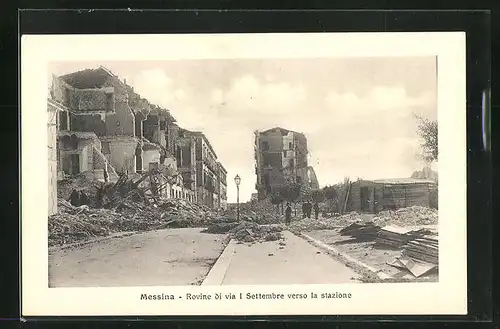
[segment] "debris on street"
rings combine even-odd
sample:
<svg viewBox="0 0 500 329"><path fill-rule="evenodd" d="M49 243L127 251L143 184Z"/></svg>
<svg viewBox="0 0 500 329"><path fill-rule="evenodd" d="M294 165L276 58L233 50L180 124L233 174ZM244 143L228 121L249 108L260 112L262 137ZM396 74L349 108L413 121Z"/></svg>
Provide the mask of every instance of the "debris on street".
<svg viewBox="0 0 500 329"><path fill-rule="evenodd" d="M75 177L64 179L58 182L57 189L57 194L58 198L66 200L73 200L74 206L79 206L85 204L93 207L97 206L96 202L98 190L102 188L104 183L88 179L84 174L78 174L80 175L75 175ZM84 196L83 198L88 200L82 200L82 194Z"/></svg>
<svg viewBox="0 0 500 329"><path fill-rule="evenodd" d="M147 207L140 203L132 200L124 202L113 208L93 208L86 205L75 207L70 202L63 199L58 199L58 213L48 217L49 241L49 246L65 244L100 236L107 236L112 233L128 231L143 231L163 228L204 227L216 218L215 213L201 206L190 204L183 200L175 200L159 201Z"/></svg>
<svg viewBox="0 0 500 329"><path fill-rule="evenodd" d="M437 229L438 217L437 210L419 206L413 206L405 209L383 211L376 214L363 214L351 213L318 219L302 219L292 223L291 228L296 233L304 232L350 256L381 270L395 280L422 281L431 281L437 279L438 259L438 236Z"/></svg>
<svg viewBox="0 0 500 329"><path fill-rule="evenodd" d="M353 238L353 241L372 241L376 238L379 231L380 227L376 225L372 222L364 223L358 224L359 223L354 223L340 230L339 233L343 236L349 236Z"/></svg>
<svg viewBox="0 0 500 329"><path fill-rule="evenodd" d="M437 269L437 264L433 264L429 263L415 261L407 257L401 256L403 257L398 257L391 262L388 262L388 264L397 268L401 269L406 270L412 274L416 278L420 277L428 273L433 270Z"/></svg>
<svg viewBox="0 0 500 329"><path fill-rule="evenodd" d="M238 224L237 222L218 222L220 223L216 223L212 224L202 231L204 233L219 234L223 234L227 233L239 225Z"/></svg>
<svg viewBox="0 0 500 329"><path fill-rule="evenodd" d="M297 220L292 222L289 229L300 232L305 231L322 230L331 229L337 229L341 227L338 223L330 219L322 219L318 220L314 219L305 219Z"/></svg>
<svg viewBox="0 0 500 329"><path fill-rule="evenodd" d="M59 198L58 202L59 212L48 219L49 239L49 246L71 243L81 240L101 236L106 236L114 232L146 229L150 226L158 225L161 222L157 220L144 221L135 219L118 213L113 210L105 209L99 209L89 208L86 204L76 208L67 201Z"/></svg>
<svg viewBox="0 0 500 329"><path fill-rule="evenodd" d="M229 231L230 236L238 241L251 243L253 242L274 241L283 240L282 232L283 228L280 226L262 225L252 222L244 221L239 224L235 227Z"/></svg>
<svg viewBox="0 0 500 329"><path fill-rule="evenodd" d="M403 227L429 225L436 225L438 221L438 215L437 210L429 208L417 206L412 207L404 208L395 211L389 210L380 212L376 215L359 214L355 212L351 212L343 215L339 215L331 217L323 217L319 219L302 219L292 222L291 228L297 231L307 231L331 229L345 228L353 224L369 226L371 228L383 227L393 225Z"/></svg>
<svg viewBox="0 0 500 329"><path fill-rule="evenodd" d="M398 225L404 227L410 226L431 225L436 225L438 222L438 211L432 208L419 206L411 206L413 207L402 208L394 211L392 210L381 211L373 220L376 224L380 226L384 226L393 224Z"/></svg>
<svg viewBox="0 0 500 329"><path fill-rule="evenodd" d="M283 216L278 212L276 207L269 203L264 200L257 203L251 205L245 204L240 204L240 220L242 220L256 223L261 225L278 224L283 222ZM223 212L223 217L224 216L237 220L237 207L230 207Z"/></svg>

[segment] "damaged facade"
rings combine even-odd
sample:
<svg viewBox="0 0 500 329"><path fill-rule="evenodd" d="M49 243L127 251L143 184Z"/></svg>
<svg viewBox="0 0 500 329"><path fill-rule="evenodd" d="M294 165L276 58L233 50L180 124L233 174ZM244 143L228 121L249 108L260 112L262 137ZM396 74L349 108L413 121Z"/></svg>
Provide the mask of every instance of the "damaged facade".
<svg viewBox="0 0 500 329"><path fill-rule="evenodd" d="M61 109L64 109L60 105L48 98L47 103L47 114L48 156L48 216L57 213L57 117Z"/></svg>
<svg viewBox="0 0 500 329"><path fill-rule="evenodd" d="M106 69L100 68L93 70L89 69L53 78L53 96L55 100L61 102L70 109L70 130L76 132L88 132L95 133L104 145L102 153L118 173L135 173L137 168L141 169L142 165L137 166L137 150L140 140L136 131L136 115L140 121L143 116L141 112L148 109L138 108L132 109L129 103L129 95L124 83Z"/></svg>
<svg viewBox="0 0 500 329"><path fill-rule="evenodd" d="M53 78L49 101L59 105L62 109L57 117L57 169L60 173L60 178L84 173L87 177L101 181L116 182L120 174L137 175L153 170L159 169L166 173L167 187L159 194L171 198L181 198L216 208L220 206L219 197L220 191L216 191L219 170L213 169L214 175L207 178L203 174L199 182L197 170L198 163L206 165L200 170L219 167L206 159L216 159L215 152L211 151L212 157L198 159L197 146L201 150L209 144L205 137L205 142L199 142L196 135L184 136L173 117L168 110L152 104L133 91L135 90L103 66L96 69L88 69Z"/></svg>
<svg viewBox="0 0 500 329"><path fill-rule="evenodd" d="M307 155L308 157L307 140L304 134L277 127L261 132L255 131L255 160L256 162L255 171L257 178L256 188L260 199L264 198L271 193L272 189L286 183L295 183L306 184L312 188L318 188L319 186L314 170L308 164Z"/></svg>
<svg viewBox="0 0 500 329"><path fill-rule="evenodd" d="M227 171L221 163L219 161L218 165L219 165L218 186L219 208L226 210L227 208Z"/></svg>
<svg viewBox="0 0 500 329"><path fill-rule="evenodd" d="M227 209L227 183L226 178L227 172L219 162L215 151L206 136L201 132L195 132L184 129L179 129L178 139L177 159L179 167L186 185L191 187L196 194L196 199L198 203L216 209Z"/></svg>

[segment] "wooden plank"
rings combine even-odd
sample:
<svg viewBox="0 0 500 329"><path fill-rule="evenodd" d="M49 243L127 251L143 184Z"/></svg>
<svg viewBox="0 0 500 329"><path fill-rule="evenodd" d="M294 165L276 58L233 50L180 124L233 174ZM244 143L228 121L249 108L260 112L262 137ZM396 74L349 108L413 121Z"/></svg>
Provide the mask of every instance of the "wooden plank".
<svg viewBox="0 0 500 329"><path fill-rule="evenodd" d="M346 213L345 212L349 198L349 197L353 183L351 182L348 187L348 190L347 191L345 200L342 213Z"/></svg>

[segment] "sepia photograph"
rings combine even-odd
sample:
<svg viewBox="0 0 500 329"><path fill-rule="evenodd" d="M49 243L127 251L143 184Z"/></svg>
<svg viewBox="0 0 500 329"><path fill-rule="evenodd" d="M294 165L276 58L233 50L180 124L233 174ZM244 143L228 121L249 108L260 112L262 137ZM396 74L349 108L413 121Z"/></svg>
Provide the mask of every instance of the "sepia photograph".
<svg viewBox="0 0 500 329"><path fill-rule="evenodd" d="M336 306L338 314L369 314L373 312L412 312L403 302L426 294L445 295L454 290L458 296L445 310L466 311L465 234L465 171L456 160L466 159L458 143L465 140L465 107L459 108L465 80L450 74L462 71L463 51L440 53L445 36L460 50L463 35L450 33L395 36L389 33L353 36L346 34L290 34L278 39L262 35L156 36L150 39L137 36L135 50L126 55L119 50L130 46L124 37L59 36L32 38L47 49L71 42L76 44L59 52L44 50L36 80L29 81L33 94L24 93L24 114L32 109L40 116L24 126L23 135L30 129L28 162L22 171L34 176L34 163L47 163L48 187L41 171L37 174L38 183L25 179L37 203L48 192L48 203L35 211L33 201L23 217L23 279L33 313L53 310L54 314L76 315L77 308L61 303L64 297L101 299L81 313L94 315L153 314L318 314ZM54 305L37 308L32 299L36 290L59 300ZM439 296L431 304L414 306L414 312L428 311L442 302ZM159 45L157 54L139 55L147 45ZM430 50L410 50L407 45L426 42ZM47 156L40 142L47 121ZM23 75L37 65L35 60L25 65ZM381 296L386 306L367 302ZM295 40L303 40L303 52L297 51ZM338 43L324 47L327 36ZM46 118L41 108L42 93L46 104ZM373 50L378 37L384 47Z"/></svg>
<svg viewBox="0 0 500 329"><path fill-rule="evenodd" d="M49 279L49 287L78 286L318 284L391 281L396 282L430 282L438 280L438 175L436 163L438 159L436 93L436 57L413 58L257 59L162 61L155 62L51 63L48 101L50 154ZM68 250L67 245L81 244Z"/></svg>

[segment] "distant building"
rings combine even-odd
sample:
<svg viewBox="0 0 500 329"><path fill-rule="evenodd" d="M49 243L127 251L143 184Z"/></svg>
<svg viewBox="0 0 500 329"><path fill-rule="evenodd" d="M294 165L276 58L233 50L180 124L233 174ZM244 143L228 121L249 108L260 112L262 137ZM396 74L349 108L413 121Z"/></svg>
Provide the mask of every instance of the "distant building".
<svg viewBox="0 0 500 329"><path fill-rule="evenodd" d="M178 159L180 159L180 167L183 172L183 177L190 177L192 182L196 187L196 199L198 203L217 210L221 205L221 200L227 200L226 191L227 183L222 182L220 176L221 174L226 175L225 168L221 172L221 167L214 149L205 135L201 132L195 132L180 128L179 133L180 142L181 147L178 154ZM221 196L221 182L223 195ZM222 202L227 204L227 201Z"/></svg>
<svg viewBox="0 0 500 329"><path fill-rule="evenodd" d="M219 198L219 208L225 210L227 209L227 171L221 163L219 163L219 174L218 178L219 192L218 194Z"/></svg>
<svg viewBox="0 0 500 329"><path fill-rule="evenodd" d="M413 206L420 206L438 208L438 201L437 186L435 182L431 180L407 178L399 179L360 180L351 183L346 203L346 211L355 211L361 213L375 213L385 210L393 210Z"/></svg>
<svg viewBox="0 0 500 329"><path fill-rule="evenodd" d="M197 192L197 170L196 147L196 136L189 131L181 128L177 129L176 156L177 168L182 176L184 187L195 192L193 197L194 201L198 201Z"/></svg>
<svg viewBox="0 0 500 329"><path fill-rule="evenodd" d="M286 183L295 183L308 184L312 187L319 186L314 170L308 166L307 154L308 156L307 140L304 134L277 127L261 132L255 131L255 157L256 165L255 170L257 178L256 188L260 200L271 193L273 189Z"/></svg>
<svg viewBox="0 0 500 329"><path fill-rule="evenodd" d="M416 171L412 174L411 178L423 179L432 180L437 182L438 180L438 173L432 170L429 166L425 166L421 171Z"/></svg>

